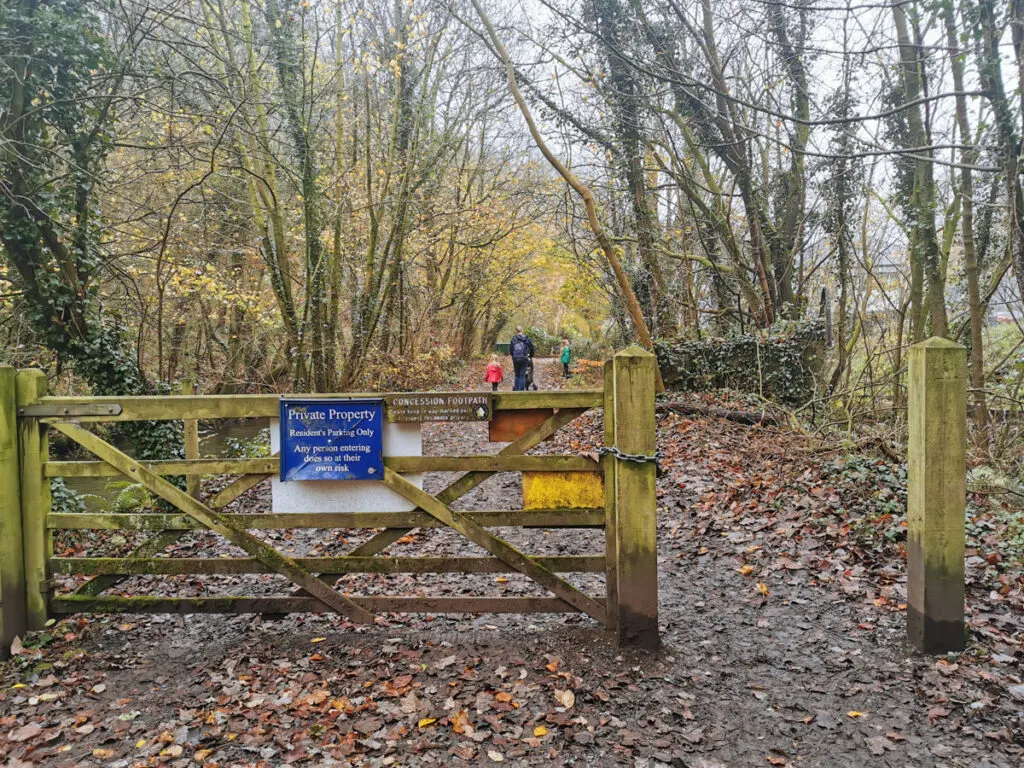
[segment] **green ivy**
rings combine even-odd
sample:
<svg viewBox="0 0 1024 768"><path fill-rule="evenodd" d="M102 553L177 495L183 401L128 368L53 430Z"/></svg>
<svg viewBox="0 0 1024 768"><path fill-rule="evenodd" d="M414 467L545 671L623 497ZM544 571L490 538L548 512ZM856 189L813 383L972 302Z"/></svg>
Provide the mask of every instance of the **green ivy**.
<svg viewBox="0 0 1024 768"><path fill-rule="evenodd" d="M59 365L71 364L97 395L152 394L155 389L146 383L120 325L103 311L98 286L102 263L100 241L101 223L95 194L105 175L105 160L114 140L111 131L118 66L129 66L116 60L104 31L101 2L94 0L39 0L31 3L0 3L0 38L6 43L0 54L0 89L7 108L0 110L0 179L5 189L0 198L0 259L11 267L10 274L21 293L24 313L40 341L52 352ZM119 424L116 438L133 445L140 459L178 458L182 451L180 422Z"/></svg>
<svg viewBox="0 0 1024 768"><path fill-rule="evenodd" d="M88 512L85 495L74 490L67 486L64 478L53 478L51 482L51 512L56 513L83 513Z"/></svg>
<svg viewBox="0 0 1024 768"><path fill-rule="evenodd" d="M267 458L270 454L270 429L261 429L255 438L245 438L229 437L225 439L226 447L225 456L229 458Z"/></svg>
<svg viewBox="0 0 1024 768"><path fill-rule="evenodd" d="M660 340L655 343L655 350L666 386L675 391L702 391L725 388L751 393L791 405L805 404L815 396L817 374L820 370L825 334L823 322L781 324L762 335L742 335L694 340Z"/></svg>

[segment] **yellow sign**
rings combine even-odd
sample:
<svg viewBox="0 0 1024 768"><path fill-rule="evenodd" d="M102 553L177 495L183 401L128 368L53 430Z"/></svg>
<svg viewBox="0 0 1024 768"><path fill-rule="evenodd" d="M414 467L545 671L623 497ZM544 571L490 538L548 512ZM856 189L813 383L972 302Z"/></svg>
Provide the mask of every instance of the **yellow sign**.
<svg viewBox="0 0 1024 768"><path fill-rule="evenodd" d="M534 509L563 508L598 508L604 506L605 500L603 477L601 472L581 471L570 471L566 472L523 472L523 508L527 510Z"/></svg>

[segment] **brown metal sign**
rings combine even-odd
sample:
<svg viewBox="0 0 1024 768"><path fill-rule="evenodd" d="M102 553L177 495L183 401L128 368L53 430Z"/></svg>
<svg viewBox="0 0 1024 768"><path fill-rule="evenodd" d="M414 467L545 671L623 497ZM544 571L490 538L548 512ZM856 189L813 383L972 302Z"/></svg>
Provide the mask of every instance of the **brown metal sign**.
<svg viewBox="0 0 1024 768"><path fill-rule="evenodd" d="M489 421L493 414L493 399L490 393L419 393L390 395L386 397L386 414L388 422L420 422Z"/></svg>

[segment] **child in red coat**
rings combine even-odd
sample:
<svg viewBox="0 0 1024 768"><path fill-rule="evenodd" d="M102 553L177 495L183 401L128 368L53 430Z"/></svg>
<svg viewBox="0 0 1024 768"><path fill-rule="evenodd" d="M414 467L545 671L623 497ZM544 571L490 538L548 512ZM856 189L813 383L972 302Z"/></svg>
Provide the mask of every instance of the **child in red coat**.
<svg viewBox="0 0 1024 768"><path fill-rule="evenodd" d="M486 370L485 380L492 384L492 391L497 391L499 383L503 380L503 369L498 359L497 355L492 355L491 360Z"/></svg>

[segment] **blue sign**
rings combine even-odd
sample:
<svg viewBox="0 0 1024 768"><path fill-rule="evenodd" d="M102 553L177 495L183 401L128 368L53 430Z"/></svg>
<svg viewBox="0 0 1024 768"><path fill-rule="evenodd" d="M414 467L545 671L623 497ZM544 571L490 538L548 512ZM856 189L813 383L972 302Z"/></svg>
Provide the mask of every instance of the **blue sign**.
<svg viewBox="0 0 1024 768"><path fill-rule="evenodd" d="M280 481L307 480L383 480L383 400L282 399L280 405Z"/></svg>

